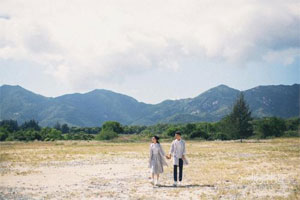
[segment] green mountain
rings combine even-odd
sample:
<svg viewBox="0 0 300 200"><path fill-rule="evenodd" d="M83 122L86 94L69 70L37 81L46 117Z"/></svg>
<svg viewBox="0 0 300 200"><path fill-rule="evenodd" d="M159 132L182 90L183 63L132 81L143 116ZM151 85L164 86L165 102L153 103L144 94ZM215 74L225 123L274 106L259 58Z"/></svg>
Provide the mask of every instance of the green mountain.
<svg viewBox="0 0 300 200"><path fill-rule="evenodd" d="M284 85L272 86L259 86L245 91L245 98L249 103L250 107L253 112L254 116L264 117L265 116L279 116L285 118L296 116L300 116L299 106L300 104L300 84L295 84L291 86Z"/></svg>
<svg viewBox="0 0 300 200"><path fill-rule="evenodd" d="M226 114L230 111L230 107L233 103L239 93L239 91L228 87L224 85L220 85L205 92L194 98L183 99L179 100L167 100L148 108L148 115L133 123L142 124L165 123L183 123L187 122L208 121L215 121L220 119Z"/></svg>
<svg viewBox="0 0 300 200"><path fill-rule="evenodd" d="M29 91L19 86L12 86L4 85L0 87L0 119L15 119L21 122L26 121L24 120L31 119L42 120L41 116L44 109L48 107L52 104L51 98L47 98L36 94Z"/></svg>
<svg viewBox="0 0 300 200"><path fill-rule="evenodd" d="M53 126L56 122L65 123L76 126L99 126L104 122L110 120L118 121L123 124L129 124L148 125L158 123L181 123L203 121L215 121L219 120L230 111L233 104L240 91L224 85L220 85L205 92L196 97L177 100L167 100L157 104L146 104L128 96L110 91L101 89L82 94L78 93L65 95L54 98L45 97L31 92L19 86L14 86L4 85L0 87L0 120L7 119L14 119L21 123L27 120L34 119L39 121L40 125L45 126ZM273 86L260 86L244 91L245 97L250 106L254 116L258 117L269 116L277 116L285 118L299 116L299 98L300 84L295 84L290 86L283 85Z"/></svg>
<svg viewBox="0 0 300 200"><path fill-rule="evenodd" d="M63 111L65 109L61 109L61 115L65 113L65 122L72 122L72 124L82 126L94 126L98 125L103 122L110 120L118 121L125 124L129 124L134 121L141 117L143 113L142 111L146 105L146 104L138 102L137 100L131 97L121 94L101 89L103 90L94 90L90 92L83 94L70 94L61 96L54 99L69 109L67 113Z"/></svg>

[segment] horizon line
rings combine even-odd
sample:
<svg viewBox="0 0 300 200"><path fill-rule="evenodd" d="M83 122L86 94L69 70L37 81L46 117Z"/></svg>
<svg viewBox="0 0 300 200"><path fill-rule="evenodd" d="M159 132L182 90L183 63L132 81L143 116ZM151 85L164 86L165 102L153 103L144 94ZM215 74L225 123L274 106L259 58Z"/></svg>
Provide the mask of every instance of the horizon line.
<svg viewBox="0 0 300 200"><path fill-rule="evenodd" d="M142 101L140 101L134 97L130 96L126 94L102 88L97 88L90 90L86 92L82 92L66 93L61 95L55 96L47 96L37 93L22 86L18 84L14 85L4 84L3 83L0 87L6 86L15 87L19 87L35 94L38 95L42 96L46 98L58 98L67 95L82 94L80 95L86 94L92 92L96 90L102 90L111 92L117 94L126 96L132 98L141 103L150 104L152 105L159 104L166 101L176 101L180 100L196 98L198 96L210 90L221 86L225 86L231 89L241 91L239 92L244 92L258 87L277 86L287 86L300 85L300 83L294 83L292 84L280 84L274 85L276 84L264 85L258 85L254 87L249 88L244 90L240 90L229 86L225 84L220 84L218 85L205 90L206 91L202 92L196 96L192 97L181 98L177 99L167 99L163 100L158 103L146 103Z"/></svg>

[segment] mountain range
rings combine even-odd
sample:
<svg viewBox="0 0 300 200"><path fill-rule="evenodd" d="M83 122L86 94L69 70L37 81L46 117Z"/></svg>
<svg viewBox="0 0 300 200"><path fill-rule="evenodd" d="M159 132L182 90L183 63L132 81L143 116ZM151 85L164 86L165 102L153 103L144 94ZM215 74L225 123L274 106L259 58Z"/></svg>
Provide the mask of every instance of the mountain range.
<svg viewBox="0 0 300 200"><path fill-rule="evenodd" d="M217 121L229 113L237 97L241 91L229 87L225 85L220 85L208 90L193 98L189 98L176 100L166 100L157 104L146 104L126 95L103 89L97 89L87 93L80 93L68 94L57 97L47 97L34 93L19 86L3 85L0 88L0 120L7 119L13 119L21 123L27 120L34 119L38 121L41 126L52 126L57 123L66 123L72 126L85 126L87 127L100 126L103 122L111 120L117 121L123 124L134 125L150 125L158 123L180 123L206 121ZM299 116L299 98L300 84L292 85L281 85L259 86L243 91L254 117L276 116L286 118Z"/></svg>

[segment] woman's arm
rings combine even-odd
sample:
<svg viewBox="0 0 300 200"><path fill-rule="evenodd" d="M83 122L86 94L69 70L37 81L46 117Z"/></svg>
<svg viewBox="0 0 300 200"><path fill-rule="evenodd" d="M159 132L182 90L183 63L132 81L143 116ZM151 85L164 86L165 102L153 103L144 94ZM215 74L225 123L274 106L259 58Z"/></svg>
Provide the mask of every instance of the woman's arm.
<svg viewBox="0 0 300 200"><path fill-rule="evenodd" d="M160 144L160 149L162 156L165 156L165 153L161 145Z"/></svg>
<svg viewBox="0 0 300 200"><path fill-rule="evenodd" d="M174 142L172 142L169 153L169 157L170 156L174 153Z"/></svg>
<svg viewBox="0 0 300 200"><path fill-rule="evenodd" d="M151 166L151 162L153 151L152 153L151 143L150 145L149 158L149 169Z"/></svg>

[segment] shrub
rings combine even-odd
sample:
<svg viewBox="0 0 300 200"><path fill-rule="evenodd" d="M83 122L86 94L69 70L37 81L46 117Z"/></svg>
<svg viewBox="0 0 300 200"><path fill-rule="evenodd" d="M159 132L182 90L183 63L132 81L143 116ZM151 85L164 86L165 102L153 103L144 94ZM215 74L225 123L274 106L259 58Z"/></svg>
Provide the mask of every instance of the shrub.
<svg viewBox="0 0 300 200"><path fill-rule="evenodd" d="M292 130L288 130L290 131L285 131L283 135L281 136L284 137L300 137L300 133L298 131Z"/></svg>
<svg viewBox="0 0 300 200"><path fill-rule="evenodd" d="M125 131L124 130L122 126L119 122L113 121L107 121L102 125L102 129L106 130L110 130L117 133L117 134L121 134Z"/></svg>
<svg viewBox="0 0 300 200"><path fill-rule="evenodd" d="M106 130L102 129L102 131L94 138L97 140L110 140L114 138L118 137L118 134L112 130Z"/></svg>
<svg viewBox="0 0 300 200"><path fill-rule="evenodd" d="M214 140L228 140L228 138L227 134L220 132L218 132L214 134L213 133L212 138Z"/></svg>
<svg viewBox="0 0 300 200"><path fill-rule="evenodd" d="M196 130L192 132L191 133L189 136L191 139L196 138L208 139L208 134L205 132L201 130Z"/></svg>
<svg viewBox="0 0 300 200"><path fill-rule="evenodd" d="M0 141L5 141L7 139L8 135L8 133L3 131L4 132L0 131Z"/></svg>
<svg viewBox="0 0 300 200"><path fill-rule="evenodd" d="M267 138L278 137L282 136L285 130L285 122L283 119L275 117L268 117L255 121L254 123L255 127L254 125L256 135L260 138Z"/></svg>

